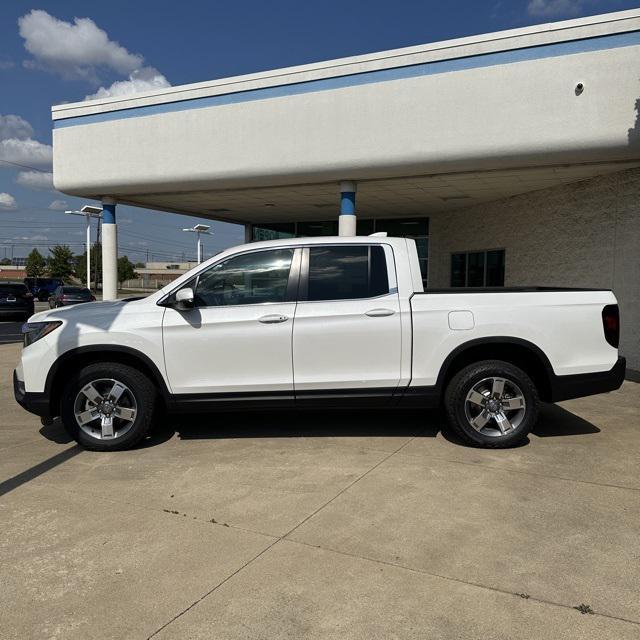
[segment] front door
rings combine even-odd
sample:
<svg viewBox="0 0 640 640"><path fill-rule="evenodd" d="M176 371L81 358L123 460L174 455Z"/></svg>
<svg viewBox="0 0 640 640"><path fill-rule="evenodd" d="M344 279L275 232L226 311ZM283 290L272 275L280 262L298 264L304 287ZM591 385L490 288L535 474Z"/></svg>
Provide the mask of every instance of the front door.
<svg viewBox="0 0 640 640"><path fill-rule="evenodd" d="M293 342L294 378L296 400L329 398L333 395L360 397L364 398L368 395L390 397L399 383L401 371L401 330L400 307L391 247L387 245L314 245L306 249L303 257L300 286L300 296L295 316Z"/></svg>
<svg viewBox="0 0 640 640"><path fill-rule="evenodd" d="M167 307L163 322L163 336L167 374L173 394L189 394L193 399L212 400L246 396L251 399L292 396L293 386L292 353L292 329L296 304L293 280L297 286L297 269L291 267L302 250L282 249L248 251L212 265L187 286L194 288L195 308L182 311Z"/></svg>

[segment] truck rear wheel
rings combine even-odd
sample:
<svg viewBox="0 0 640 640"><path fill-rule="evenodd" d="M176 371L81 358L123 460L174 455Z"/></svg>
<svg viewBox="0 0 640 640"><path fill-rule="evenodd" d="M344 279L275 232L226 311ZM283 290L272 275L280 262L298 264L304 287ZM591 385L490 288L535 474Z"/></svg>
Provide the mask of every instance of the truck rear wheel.
<svg viewBox="0 0 640 640"><path fill-rule="evenodd" d="M87 449L99 451L108 451L132 448L145 437L151 427L157 395L154 385L147 377L132 367L118 363L95 363L82 368L67 384L64 391L61 407L61 418L66 429L75 440Z"/></svg>
<svg viewBox="0 0 640 640"><path fill-rule="evenodd" d="M464 441L475 446L491 448L502 448L512 446L523 440L533 427L537 421L539 399L536 387L529 376L515 365L502 361L492 360L479 362L467 366L455 375L446 388L444 402L449 425Z"/></svg>

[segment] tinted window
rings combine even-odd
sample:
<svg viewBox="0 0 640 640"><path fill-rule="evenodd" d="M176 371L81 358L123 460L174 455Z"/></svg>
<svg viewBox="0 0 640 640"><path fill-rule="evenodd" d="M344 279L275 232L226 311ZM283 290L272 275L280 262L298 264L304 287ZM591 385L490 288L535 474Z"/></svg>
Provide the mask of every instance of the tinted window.
<svg viewBox="0 0 640 640"><path fill-rule="evenodd" d="M505 251L501 249L481 252L469 252L452 254L451 265L451 287L499 287L504 286L505 268Z"/></svg>
<svg viewBox="0 0 640 640"><path fill-rule="evenodd" d="M472 287L484 287L484 260L485 256L484 252L474 252L468 254L467 261L468 259L467 286Z"/></svg>
<svg viewBox="0 0 640 640"><path fill-rule="evenodd" d="M451 287L464 287L466 283L466 262L467 254L464 253L452 254L451 275Z"/></svg>
<svg viewBox="0 0 640 640"><path fill-rule="evenodd" d="M60 288L62 292L69 294L79 295L82 294L86 295L90 295L90 291L86 288L78 287L62 287L64 288Z"/></svg>
<svg viewBox="0 0 640 640"><path fill-rule="evenodd" d="M329 221L307 222L299 222L297 225L297 234L299 237L318 236L338 236L338 220L331 220Z"/></svg>
<svg viewBox="0 0 640 640"><path fill-rule="evenodd" d="M17 295L22 296L28 292L27 286L20 284L0 284L0 293L10 295Z"/></svg>
<svg viewBox="0 0 640 640"><path fill-rule="evenodd" d="M197 306L214 306L255 304L269 302L285 302L288 280L293 254L293 249L276 250L249 253L231 258L215 265L203 273L199 278L195 293L195 302Z"/></svg>
<svg viewBox="0 0 640 640"><path fill-rule="evenodd" d="M269 223L267 224L255 225L252 229L252 237L253 241L260 241L294 237L295 235L295 223Z"/></svg>
<svg viewBox="0 0 640 640"><path fill-rule="evenodd" d="M309 255L308 301L369 298L389 293L388 277L384 251L381 246L335 246L333 247L310 247Z"/></svg>
<svg viewBox="0 0 640 640"><path fill-rule="evenodd" d="M505 261L505 254L504 250L487 251L486 281L486 285L490 287L504 285Z"/></svg>

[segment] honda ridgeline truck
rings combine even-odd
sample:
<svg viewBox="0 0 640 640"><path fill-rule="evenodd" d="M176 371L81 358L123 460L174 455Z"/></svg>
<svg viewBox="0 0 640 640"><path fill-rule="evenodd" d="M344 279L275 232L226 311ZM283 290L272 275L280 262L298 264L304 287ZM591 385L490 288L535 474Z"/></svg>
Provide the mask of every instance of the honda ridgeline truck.
<svg viewBox="0 0 640 640"><path fill-rule="evenodd" d="M23 407L47 420L59 415L69 433L86 448L100 450L129 449L146 436L159 413L300 407L443 407L451 427L465 442L482 447L506 447L521 441L534 426L540 401L552 402L615 390L623 383L626 362L618 355L619 317L615 296L608 290L520 288L423 290L416 245L411 239L371 236L291 239L255 243L225 250L150 296L138 299L91 303L37 313L24 326L24 349L14 375L15 398Z"/></svg>

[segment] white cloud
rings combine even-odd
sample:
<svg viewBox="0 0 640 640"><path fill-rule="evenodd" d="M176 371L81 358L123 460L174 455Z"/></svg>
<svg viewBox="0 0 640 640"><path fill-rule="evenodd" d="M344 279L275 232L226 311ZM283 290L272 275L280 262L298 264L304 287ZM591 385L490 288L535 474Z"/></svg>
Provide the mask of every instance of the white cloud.
<svg viewBox="0 0 640 640"><path fill-rule="evenodd" d="M4 115L0 114L0 140L13 139L21 139L19 140L30 138L34 132L32 127L29 122L28 122L18 115Z"/></svg>
<svg viewBox="0 0 640 640"><path fill-rule="evenodd" d="M33 129L29 122L17 115L0 115L0 160L24 165L48 167L52 162L52 147L32 139Z"/></svg>
<svg viewBox="0 0 640 640"><path fill-rule="evenodd" d="M11 59L3 58L5 59L0 59L0 70L6 70L11 69L15 67L15 63Z"/></svg>
<svg viewBox="0 0 640 640"><path fill-rule="evenodd" d="M575 16L581 14L585 6L589 0L529 0L527 8L528 13L532 16L546 17ZM598 0L590 0L593 2Z"/></svg>
<svg viewBox="0 0 640 640"><path fill-rule="evenodd" d="M96 93L86 96L84 100L89 100L105 98L117 96L125 96L152 90L171 86L165 77L156 69L152 67L144 67L132 72L127 80L115 81L109 88L101 87Z"/></svg>
<svg viewBox="0 0 640 640"><path fill-rule="evenodd" d="M41 190L46 190L53 189L53 175L51 172L29 171L20 171L14 181L21 186L32 189Z"/></svg>
<svg viewBox="0 0 640 640"><path fill-rule="evenodd" d="M48 207L49 210L60 211L68 210L69 206L67 201L57 199L57 200L52 201Z"/></svg>
<svg viewBox="0 0 640 640"><path fill-rule="evenodd" d="M0 140L0 160L5 160L9 162L25 165L46 166L50 166L52 162L52 147L32 139L21 140L17 139Z"/></svg>
<svg viewBox="0 0 640 640"><path fill-rule="evenodd" d="M120 74L128 74L142 66L144 60L141 55L131 53L117 42L110 40L106 32L98 27L93 20L86 18L74 18L73 23L57 19L43 10L34 10L18 19L19 33L25 40L25 48L34 56L32 60L27 61L27 66L53 71L67 78L80 78L96 81L96 68L105 68Z"/></svg>
<svg viewBox="0 0 640 640"><path fill-rule="evenodd" d="M13 210L17 209L17 204L15 198L11 195L5 192L0 192L0 210Z"/></svg>

